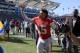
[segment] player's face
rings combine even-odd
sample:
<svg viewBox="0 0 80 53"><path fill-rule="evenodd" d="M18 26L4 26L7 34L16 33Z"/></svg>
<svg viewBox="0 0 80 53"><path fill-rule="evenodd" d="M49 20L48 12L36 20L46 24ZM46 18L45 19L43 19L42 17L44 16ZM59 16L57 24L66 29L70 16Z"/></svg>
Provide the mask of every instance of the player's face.
<svg viewBox="0 0 80 53"><path fill-rule="evenodd" d="M47 18L47 14L43 12L40 12L40 18L42 19L46 19Z"/></svg>

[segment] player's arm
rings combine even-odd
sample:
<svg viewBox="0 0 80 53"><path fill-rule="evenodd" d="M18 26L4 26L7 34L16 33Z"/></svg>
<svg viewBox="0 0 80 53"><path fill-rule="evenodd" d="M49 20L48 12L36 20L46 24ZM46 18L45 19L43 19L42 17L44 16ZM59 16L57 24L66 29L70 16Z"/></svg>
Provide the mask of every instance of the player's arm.
<svg viewBox="0 0 80 53"><path fill-rule="evenodd" d="M35 28L39 35L40 34L41 34L39 29L37 25L35 23Z"/></svg>

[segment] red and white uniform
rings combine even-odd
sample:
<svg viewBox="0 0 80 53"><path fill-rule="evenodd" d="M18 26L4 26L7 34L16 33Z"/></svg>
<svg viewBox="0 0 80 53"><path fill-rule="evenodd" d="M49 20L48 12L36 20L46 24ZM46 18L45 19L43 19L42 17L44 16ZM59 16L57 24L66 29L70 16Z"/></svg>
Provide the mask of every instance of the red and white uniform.
<svg viewBox="0 0 80 53"><path fill-rule="evenodd" d="M37 25L38 29L40 32L39 36L43 39L49 39L47 38L51 37L51 31L50 33L51 29L51 23L54 21L52 20L49 18L48 18L44 20L43 20L40 18L38 17L40 16L34 18L34 23Z"/></svg>
<svg viewBox="0 0 80 53"><path fill-rule="evenodd" d="M35 16L34 20L33 20L37 27L37 29L39 36L37 46L37 53L43 53L43 48L46 48L47 52L46 50L46 53L50 53L51 51L51 23L54 21L49 18L45 18L47 19L43 20L40 18L38 17L40 16L36 17ZM44 47L44 45L45 45L45 46Z"/></svg>

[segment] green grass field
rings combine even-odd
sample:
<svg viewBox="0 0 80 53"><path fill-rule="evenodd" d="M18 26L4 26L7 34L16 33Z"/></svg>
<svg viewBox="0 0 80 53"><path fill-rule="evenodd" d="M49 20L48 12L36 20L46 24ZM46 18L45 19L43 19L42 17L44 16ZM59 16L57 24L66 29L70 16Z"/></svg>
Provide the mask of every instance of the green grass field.
<svg viewBox="0 0 80 53"><path fill-rule="evenodd" d="M36 47L35 40L34 40L31 38L20 38L16 37L12 37L7 41L2 41L0 42L0 46L4 49L4 53L36 53ZM56 43L54 44L53 45L52 53L61 53L61 49Z"/></svg>

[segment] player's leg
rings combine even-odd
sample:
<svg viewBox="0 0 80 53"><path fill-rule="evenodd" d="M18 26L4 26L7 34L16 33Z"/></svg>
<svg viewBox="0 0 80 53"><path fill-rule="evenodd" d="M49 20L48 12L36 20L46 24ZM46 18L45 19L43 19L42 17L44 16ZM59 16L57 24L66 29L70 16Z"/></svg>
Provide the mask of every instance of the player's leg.
<svg viewBox="0 0 80 53"><path fill-rule="evenodd" d="M51 38L50 38L46 40L45 47L45 52L47 53L51 53L52 48L51 47L52 42Z"/></svg>
<svg viewBox="0 0 80 53"><path fill-rule="evenodd" d="M43 53L44 44L41 39L42 38L39 38L37 44L37 53Z"/></svg>

